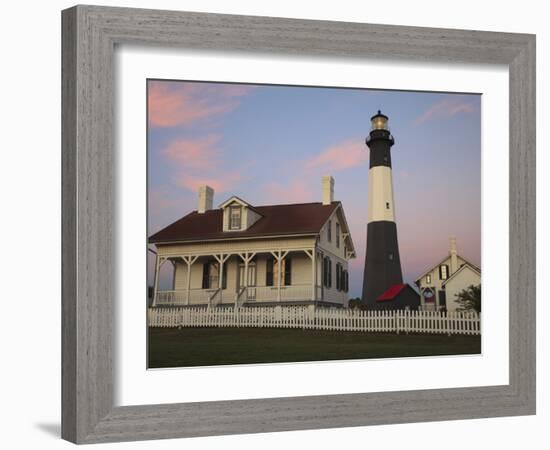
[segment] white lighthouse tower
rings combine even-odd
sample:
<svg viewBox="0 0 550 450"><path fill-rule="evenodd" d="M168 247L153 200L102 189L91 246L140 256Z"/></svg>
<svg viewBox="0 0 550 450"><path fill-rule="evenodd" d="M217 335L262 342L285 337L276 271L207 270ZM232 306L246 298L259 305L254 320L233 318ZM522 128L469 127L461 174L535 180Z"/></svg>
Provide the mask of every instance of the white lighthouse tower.
<svg viewBox="0 0 550 450"><path fill-rule="evenodd" d="M363 283L362 301L368 305L374 305L378 297L391 287L403 283L399 253L395 217L395 209L392 178L391 151L394 141L388 126L388 117L379 112L371 118L371 131L365 142L370 151L367 240L367 245Z"/></svg>

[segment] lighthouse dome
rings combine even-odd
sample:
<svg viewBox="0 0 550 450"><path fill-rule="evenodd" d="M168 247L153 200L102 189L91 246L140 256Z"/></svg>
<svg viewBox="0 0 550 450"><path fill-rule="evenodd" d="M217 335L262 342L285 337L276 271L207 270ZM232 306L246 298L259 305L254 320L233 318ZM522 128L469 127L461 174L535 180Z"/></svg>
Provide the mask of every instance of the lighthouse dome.
<svg viewBox="0 0 550 450"><path fill-rule="evenodd" d="M388 116L382 114L380 110L378 110L378 113L371 117L371 130L388 130Z"/></svg>

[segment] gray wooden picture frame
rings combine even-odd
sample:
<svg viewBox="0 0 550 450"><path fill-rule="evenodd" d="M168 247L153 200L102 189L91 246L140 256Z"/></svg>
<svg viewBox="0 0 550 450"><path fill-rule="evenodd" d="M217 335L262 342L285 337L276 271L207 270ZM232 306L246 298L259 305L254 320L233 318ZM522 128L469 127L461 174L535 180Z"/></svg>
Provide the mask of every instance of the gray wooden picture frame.
<svg viewBox="0 0 550 450"><path fill-rule="evenodd" d="M76 443L86 443L357 426L396 423L535 414L535 39L533 35L258 17L88 6L78 6L62 11L62 331L62 437ZM114 81L113 56L116 44L139 44L196 49L320 56L335 58L386 58L419 61L503 64L509 68L510 97L509 136L510 187L509 384L497 386L370 393L115 407L113 401L113 331L115 264L113 259L115 194L114 189Z"/></svg>

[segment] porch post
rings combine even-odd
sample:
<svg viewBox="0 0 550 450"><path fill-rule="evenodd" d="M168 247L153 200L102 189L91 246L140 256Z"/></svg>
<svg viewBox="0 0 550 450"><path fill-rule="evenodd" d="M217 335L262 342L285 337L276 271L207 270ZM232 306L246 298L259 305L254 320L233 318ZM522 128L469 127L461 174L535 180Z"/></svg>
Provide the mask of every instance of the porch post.
<svg viewBox="0 0 550 450"><path fill-rule="evenodd" d="M222 254L220 255L219 278L219 287L218 285L220 292L219 291L220 299L220 303L222 303L223 299L222 295L223 293L223 276L224 258L223 260L224 255Z"/></svg>
<svg viewBox="0 0 550 450"><path fill-rule="evenodd" d="M245 253L244 268L244 285L246 291L248 288L248 270L249 258L248 253Z"/></svg>
<svg viewBox="0 0 550 450"><path fill-rule="evenodd" d="M198 256L183 256L182 258L187 265L186 296L186 305L190 305L190 285L191 271L191 267L196 260L197 260Z"/></svg>
<svg viewBox="0 0 550 450"><path fill-rule="evenodd" d="M281 251L278 251L277 254L277 286L278 290L277 297L277 301L280 302L281 300L281 268L282 264Z"/></svg>
<svg viewBox="0 0 550 450"><path fill-rule="evenodd" d="M160 258L157 253L155 263L155 267L154 284L153 287L153 298L152 307L156 306L157 299L158 285L159 270Z"/></svg>
<svg viewBox="0 0 550 450"><path fill-rule="evenodd" d="M271 253L274 257L276 259L277 265L277 301L280 302L281 298L281 253L283 253L279 250L277 251L271 251Z"/></svg>
<svg viewBox="0 0 550 450"><path fill-rule="evenodd" d="M230 253L226 254L222 253L218 255L214 255L219 264L219 283L218 287L220 291L219 296L220 294L220 303L222 302L223 298L222 293L223 295L223 269L225 261L229 258L231 254Z"/></svg>
<svg viewBox="0 0 550 450"><path fill-rule="evenodd" d="M281 283L282 262L289 252L290 251L285 251L279 250L277 251L272 251L271 253L275 258L277 262L277 301L280 302L281 300Z"/></svg>
<svg viewBox="0 0 550 450"><path fill-rule="evenodd" d="M316 255L317 251L315 246L312 251L312 298L311 296L312 301L316 301L316 277L317 273L316 266Z"/></svg>

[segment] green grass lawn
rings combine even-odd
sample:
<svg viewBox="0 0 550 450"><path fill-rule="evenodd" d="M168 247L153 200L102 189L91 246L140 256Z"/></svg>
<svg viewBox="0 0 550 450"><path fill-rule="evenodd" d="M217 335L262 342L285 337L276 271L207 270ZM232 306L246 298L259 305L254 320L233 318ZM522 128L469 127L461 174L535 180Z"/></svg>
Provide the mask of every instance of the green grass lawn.
<svg viewBox="0 0 550 450"><path fill-rule="evenodd" d="M469 354L479 354L481 350L481 336L475 336L412 334L371 333L264 328L149 328L149 368L196 366L261 363L310 361L352 359Z"/></svg>

